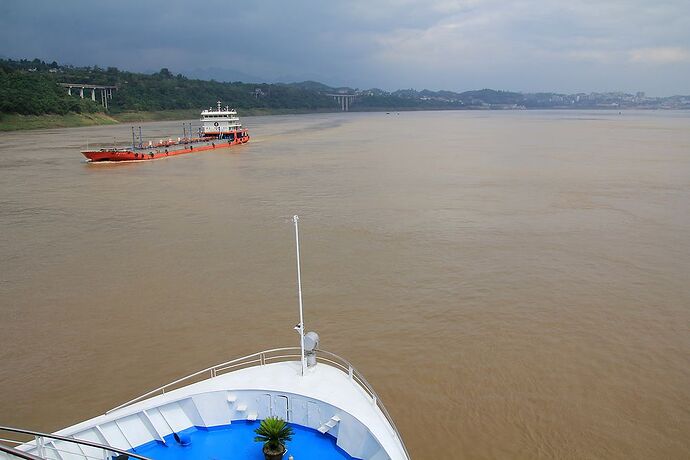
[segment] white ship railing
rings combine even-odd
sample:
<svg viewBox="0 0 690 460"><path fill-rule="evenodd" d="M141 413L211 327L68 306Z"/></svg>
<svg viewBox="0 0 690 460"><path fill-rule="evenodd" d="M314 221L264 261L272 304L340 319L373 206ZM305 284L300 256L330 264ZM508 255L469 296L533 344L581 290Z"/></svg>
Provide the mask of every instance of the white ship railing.
<svg viewBox="0 0 690 460"><path fill-rule="evenodd" d="M23 435L27 435L34 436L34 441L30 442L21 441L13 439L0 438L1 442L19 445L23 444L27 444L35 446L36 454L32 454L28 452L0 444L0 451L8 455L28 460L47 459L47 451L51 451L56 453L58 458L62 458L61 453L77 456L89 460L107 460L112 456L109 454L117 454L115 458L123 459L131 458L141 460L150 460L149 458L124 450L94 442L75 438L40 432L14 427L0 426L0 431ZM68 451L60 449L53 445L49 445L46 441L46 439L63 441L74 444L79 448L80 452ZM80 446L85 446L103 450L103 455L99 457L86 454Z"/></svg>
<svg viewBox="0 0 690 460"><path fill-rule="evenodd" d="M287 347L266 350L228 361L193 373L150 391L107 411L106 414L139 402L146 398L172 390L188 384L214 377L235 370L278 362L293 361L301 361L301 349L297 347ZM373 403L379 408L389 424L404 450L407 458L410 458L401 436L392 418L376 392L360 372L356 370L350 362L335 354L324 350L317 350L317 362L326 363L344 372L365 391Z"/></svg>

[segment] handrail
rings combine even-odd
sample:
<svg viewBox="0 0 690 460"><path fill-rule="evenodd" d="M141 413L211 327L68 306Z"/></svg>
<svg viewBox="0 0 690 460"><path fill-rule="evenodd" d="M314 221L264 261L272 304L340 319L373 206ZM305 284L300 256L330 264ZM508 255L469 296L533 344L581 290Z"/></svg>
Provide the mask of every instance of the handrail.
<svg viewBox="0 0 690 460"><path fill-rule="evenodd" d="M280 351L296 350L298 347L286 347L266 350L261 352L258 352L215 365L193 373L164 385L148 392L105 412L107 414L140 401L143 399L160 392L164 393L167 388L208 372L212 373L219 368L225 367L232 364L235 364L247 359L259 357L262 363L264 354Z"/></svg>
<svg viewBox="0 0 690 460"><path fill-rule="evenodd" d="M152 460L147 457L142 456L131 452L114 447L90 441L53 434L46 433L14 427L0 426L0 431L4 431L23 434L32 435L41 438L47 438L64 441L87 446L102 449L107 451L125 455L129 457L141 460Z"/></svg>
<svg viewBox="0 0 690 460"><path fill-rule="evenodd" d="M0 452L1 452L27 460L43 460L42 458L21 450L0 444Z"/></svg>
<svg viewBox="0 0 690 460"><path fill-rule="evenodd" d="M156 393L164 394L168 388L198 376L209 373L209 379L218 376L220 372L243 367L251 367L264 365L268 362L276 362L292 360L298 361L301 357L301 349L297 347L286 347L265 350L238 358L206 368L183 377L148 392L105 412L107 414L136 403ZM337 369L347 373L350 378L369 395L373 403L377 405L392 428L408 459L410 457L398 430L392 418L374 389L359 371L347 360L331 352L318 349L317 354L317 361L329 363ZM273 353L281 353L275 356L269 356ZM328 358L319 355L324 353ZM292 354L285 353L290 351L295 352Z"/></svg>
<svg viewBox="0 0 690 460"><path fill-rule="evenodd" d="M319 350L319 353L324 353L332 357L340 360L347 365L349 372L352 377L356 377L357 383L370 394L374 402L379 408L392 428L404 451L407 458L409 459L410 457L403 440L391 416L383 403L371 384L366 379L349 361L333 353L323 350Z"/></svg>

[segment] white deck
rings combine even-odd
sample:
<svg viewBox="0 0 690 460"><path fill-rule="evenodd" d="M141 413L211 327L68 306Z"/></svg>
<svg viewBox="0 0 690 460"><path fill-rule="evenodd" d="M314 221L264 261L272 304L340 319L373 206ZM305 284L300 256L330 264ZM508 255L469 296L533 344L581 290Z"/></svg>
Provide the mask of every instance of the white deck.
<svg viewBox="0 0 690 460"><path fill-rule="evenodd" d="M209 427L225 425L240 420L262 419L272 415L280 416L294 423L312 428L336 437L338 446L354 457L370 460L409 460L401 441L374 399L345 372L325 363L309 368L304 376L300 375L300 362L287 361L253 366L224 374L146 399L59 431L57 434L92 440L124 449L131 449L193 426Z"/></svg>

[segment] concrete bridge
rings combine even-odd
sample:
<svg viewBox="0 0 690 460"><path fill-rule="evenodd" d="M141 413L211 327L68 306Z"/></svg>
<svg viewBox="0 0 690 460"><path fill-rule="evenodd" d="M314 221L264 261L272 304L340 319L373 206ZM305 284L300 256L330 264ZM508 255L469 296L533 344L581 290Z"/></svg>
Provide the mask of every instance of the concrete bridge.
<svg viewBox="0 0 690 460"><path fill-rule="evenodd" d="M72 96L72 88L79 89L79 94L82 99L84 98L84 89L91 89L91 99L96 102L96 90L100 90L100 95L101 103L103 107L108 108L108 100L112 98L112 91L117 90L117 86L108 86L94 85L78 83L60 83L61 86L68 88L68 94Z"/></svg>
<svg viewBox="0 0 690 460"><path fill-rule="evenodd" d="M348 111L351 104L358 95L352 94L325 94L328 96L333 97L340 103L342 111Z"/></svg>

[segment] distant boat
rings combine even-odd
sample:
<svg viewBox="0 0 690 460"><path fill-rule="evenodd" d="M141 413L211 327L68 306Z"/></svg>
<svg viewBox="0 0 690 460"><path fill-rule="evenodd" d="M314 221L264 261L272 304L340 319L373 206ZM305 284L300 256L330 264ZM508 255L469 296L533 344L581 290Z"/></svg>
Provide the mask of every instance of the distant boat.
<svg viewBox="0 0 690 460"><path fill-rule="evenodd" d="M100 162L143 161L190 153L231 147L232 146L247 143L250 138L247 129L242 127L236 111L228 107L222 108L219 100L215 111L211 108L202 111L200 121L203 123L196 136L192 134L190 125L188 136L185 130L185 136L176 140L170 139L161 139L157 142L150 141L146 144L142 142L140 134L139 142L135 141L134 129L132 129L132 146L125 148L106 148L87 150L81 152L89 162Z"/></svg>

